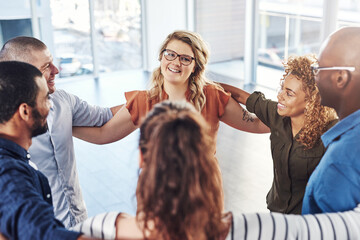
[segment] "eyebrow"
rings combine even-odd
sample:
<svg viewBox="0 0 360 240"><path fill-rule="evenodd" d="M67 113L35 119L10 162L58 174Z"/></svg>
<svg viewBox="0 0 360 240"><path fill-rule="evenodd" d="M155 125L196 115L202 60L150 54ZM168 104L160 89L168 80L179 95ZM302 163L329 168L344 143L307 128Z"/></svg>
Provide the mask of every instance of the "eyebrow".
<svg viewBox="0 0 360 240"><path fill-rule="evenodd" d="M177 52L171 49L167 48L165 49L168 50L169 50L174 52L179 55L192 57L195 58L195 56L193 56L186 54L180 54Z"/></svg>
<svg viewBox="0 0 360 240"><path fill-rule="evenodd" d="M289 88L286 88L286 90L290 91L295 94L296 94L296 92Z"/></svg>

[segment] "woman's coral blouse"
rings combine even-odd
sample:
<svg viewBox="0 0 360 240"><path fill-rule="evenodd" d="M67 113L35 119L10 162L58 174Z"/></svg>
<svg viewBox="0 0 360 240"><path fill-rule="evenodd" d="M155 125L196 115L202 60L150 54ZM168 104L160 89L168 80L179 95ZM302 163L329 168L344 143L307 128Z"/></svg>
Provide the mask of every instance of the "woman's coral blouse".
<svg viewBox="0 0 360 240"><path fill-rule="evenodd" d="M206 120L209 124L211 128L211 132L215 140L219 126L219 120L224 113L225 109L230 97L230 94L221 89L216 86L212 85L208 85L204 87L204 92L206 97L206 101L201 113ZM138 126L146 115L153 107L158 101L154 100L150 100L148 95L148 91L132 91L130 92L126 92L125 95L127 101L126 106L131 116L133 123ZM165 91L163 91L161 102L169 98ZM186 98L189 102L190 93L189 89L186 93Z"/></svg>

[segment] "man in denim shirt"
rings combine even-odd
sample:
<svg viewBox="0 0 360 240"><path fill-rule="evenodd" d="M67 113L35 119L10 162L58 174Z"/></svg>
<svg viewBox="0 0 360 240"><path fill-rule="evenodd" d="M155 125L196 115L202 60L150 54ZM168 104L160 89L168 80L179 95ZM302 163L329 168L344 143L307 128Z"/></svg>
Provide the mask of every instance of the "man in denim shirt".
<svg viewBox="0 0 360 240"><path fill-rule="evenodd" d="M45 80L39 70L29 64L21 62L0 62L0 176L0 238L17 239L86 239L80 233L66 230L61 222L56 219L53 212L51 191L46 177L40 172L34 169L30 164L30 155L27 151L31 144L31 138L47 131L47 125L46 118L50 108L49 93Z"/></svg>
<svg viewBox="0 0 360 240"><path fill-rule="evenodd" d="M360 59L360 49L358 46L360 42L360 27L349 27L340 29L329 37L321 49L318 61L318 66L312 66L321 96L322 104L334 108L340 118L340 122L333 127L322 136L322 141L327 149L325 154L317 167L311 176L304 196L302 214L311 213L346 211L354 208L360 201Z"/></svg>
<svg viewBox="0 0 360 240"><path fill-rule="evenodd" d="M47 120L48 124L48 130L44 134L40 135L33 139L33 143L29 151L32 157L32 161L36 164L39 170L48 178L52 193L55 216L68 228L80 222L84 221L87 217L87 213L81 192L76 166L72 134L72 126L101 126L107 122L119 108L119 106L111 109L90 105L76 96L61 90L56 90L55 85L55 77L59 72L57 68L53 63L53 59L51 54L45 44L39 40L31 37L17 37L6 42L0 52L0 61L13 61L11 60L26 62L35 66L42 72L46 80L49 89L51 106Z"/></svg>

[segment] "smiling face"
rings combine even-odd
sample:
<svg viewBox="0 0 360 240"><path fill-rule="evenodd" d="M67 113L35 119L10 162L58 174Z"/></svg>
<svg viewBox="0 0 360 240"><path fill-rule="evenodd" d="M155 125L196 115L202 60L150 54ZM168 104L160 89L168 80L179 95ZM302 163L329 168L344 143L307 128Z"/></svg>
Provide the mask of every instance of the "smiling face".
<svg viewBox="0 0 360 240"><path fill-rule="evenodd" d="M50 93L52 93L56 90L55 85L55 77L59 72L58 68L53 64L53 58L50 52L46 47L45 49L41 50L33 50L32 55L32 62L28 62L38 68L42 73L46 80L48 88Z"/></svg>
<svg viewBox="0 0 360 240"><path fill-rule="evenodd" d="M306 104L305 99L305 93L302 89L302 82L293 75L291 74L286 77L283 83L280 91L277 97L278 101L277 111L279 115L293 118L294 117L303 117L305 109Z"/></svg>
<svg viewBox="0 0 360 240"><path fill-rule="evenodd" d="M180 61L179 57L175 58L175 60L171 61L167 60L163 55L161 58L161 72L164 78L164 85L169 84L186 87L188 86L188 80L191 74L195 69L195 60L193 60L191 64L185 67ZM175 52L180 55L187 55L194 58L194 53L189 45L179 40L171 40L165 48Z"/></svg>

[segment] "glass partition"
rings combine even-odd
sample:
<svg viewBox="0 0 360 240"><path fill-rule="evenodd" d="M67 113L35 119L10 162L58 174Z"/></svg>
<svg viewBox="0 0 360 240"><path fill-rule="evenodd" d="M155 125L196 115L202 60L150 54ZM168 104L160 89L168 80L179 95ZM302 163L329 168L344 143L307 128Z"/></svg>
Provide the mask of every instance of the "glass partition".
<svg viewBox="0 0 360 240"><path fill-rule="evenodd" d="M139 0L96 0L94 3L96 54L99 65L99 72L108 72L126 69L138 69L142 67L141 43L141 9ZM51 0L52 18L54 33L55 56L60 72L59 77L63 78L93 73L93 57L91 41L91 32L89 8L89 0L83 0L66 1L60 0Z"/></svg>

